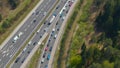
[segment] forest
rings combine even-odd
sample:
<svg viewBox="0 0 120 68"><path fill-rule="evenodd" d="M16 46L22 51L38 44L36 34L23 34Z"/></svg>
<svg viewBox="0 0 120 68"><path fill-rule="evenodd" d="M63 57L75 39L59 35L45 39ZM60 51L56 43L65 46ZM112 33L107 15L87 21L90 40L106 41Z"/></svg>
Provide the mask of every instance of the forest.
<svg viewBox="0 0 120 68"><path fill-rule="evenodd" d="M94 25L94 33L95 31L94 37L93 35L91 39L92 40L88 41L92 43L92 45L89 45L89 48L85 43L85 42L80 46L81 50L81 53L76 53L76 55L74 57L70 58L69 63L70 63L69 68L120 68L120 0L103 0L106 1L106 2L102 10L96 18L93 25ZM100 5L100 0L96 0L96 5ZM74 43L72 39L72 41L74 46L71 47L74 47L78 45L79 45L81 44ZM74 41L81 41L81 39L77 40ZM80 36L81 36L79 32L78 34ZM100 35L95 35L95 34L99 34Z"/></svg>

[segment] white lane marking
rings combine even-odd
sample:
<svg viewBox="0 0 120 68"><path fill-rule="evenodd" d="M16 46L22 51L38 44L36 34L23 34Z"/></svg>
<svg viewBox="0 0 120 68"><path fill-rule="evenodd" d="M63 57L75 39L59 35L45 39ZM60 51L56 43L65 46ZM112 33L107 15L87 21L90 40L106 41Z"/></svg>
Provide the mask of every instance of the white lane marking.
<svg viewBox="0 0 120 68"><path fill-rule="evenodd" d="M6 53L6 51L3 51L2 54Z"/></svg>
<svg viewBox="0 0 120 68"><path fill-rule="evenodd" d="M0 60L1 62L1 58Z"/></svg>
<svg viewBox="0 0 120 68"><path fill-rule="evenodd" d="M9 56L12 57L12 55Z"/></svg>
<svg viewBox="0 0 120 68"><path fill-rule="evenodd" d="M8 56L10 54L8 53L5 55Z"/></svg>
<svg viewBox="0 0 120 68"><path fill-rule="evenodd" d="M5 57L5 54L2 56Z"/></svg>
<svg viewBox="0 0 120 68"><path fill-rule="evenodd" d="M28 29L23 30L26 31Z"/></svg>

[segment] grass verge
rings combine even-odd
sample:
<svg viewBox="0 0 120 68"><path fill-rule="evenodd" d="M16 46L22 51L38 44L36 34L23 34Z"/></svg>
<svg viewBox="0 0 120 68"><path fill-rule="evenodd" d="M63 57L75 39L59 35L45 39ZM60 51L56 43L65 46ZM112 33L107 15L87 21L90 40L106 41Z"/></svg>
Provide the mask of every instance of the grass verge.
<svg viewBox="0 0 120 68"><path fill-rule="evenodd" d="M2 44L2 43L13 31L16 28L16 26L18 26L22 21L28 14L36 5L40 0L35 0L34 3L31 3L31 0L25 0L23 3L20 4L17 9L16 8L14 12L11 12L11 14L8 16L8 19L13 19L15 16L17 19L14 20L14 21L12 21L13 24L12 25L10 28L7 29L7 30L5 31L5 33L2 34L0 34L1 35L0 38L1 40L0 40L0 44ZM27 4L27 8L26 9L24 9ZM1 27L1 24L0 24L0 27ZM21 12L19 13L19 12ZM30 4L30 5L29 4ZM29 6L28 5L29 5Z"/></svg>
<svg viewBox="0 0 120 68"><path fill-rule="evenodd" d="M85 1L85 0L79 1L78 4L76 5L75 9L71 17L70 17L70 19L68 20L68 22L67 22L68 24L67 24L67 27L66 26L65 32L62 38L62 40L61 39L60 50L57 51L56 56L58 58L55 60L54 65L55 68L65 68L66 66L63 66L63 65L70 65L67 62L70 62L66 60L69 60L68 56L69 57L69 54L71 54L71 51L74 51L74 52L72 52L74 54L78 53L76 51L79 51L77 49L80 49L78 47L76 48L77 45L78 45L78 44L75 44L79 42L82 44L82 42L84 42L84 39L83 39L86 36L86 34L88 34L88 32L87 31L85 33L83 33L83 35L82 35L83 37L80 39L79 40L77 39L77 40L74 37L72 37L75 32L75 36L76 36L76 34L78 34L78 36L76 38L80 38L80 35L79 35L80 33L78 32L78 30L81 30L81 32L84 32L86 29L89 29L89 27L85 25L87 25L87 23L84 22L86 24L83 24L81 23L81 24L79 23L80 21L86 21L86 19L88 19L89 14L87 16L86 13L88 13L88 9L90 8L89 6L92 4L92 1L87 1L87 4L86 5L84 5L84 8L79 7L81 6L81 4L83 3L83 1ZM70 50L72 47L71 47L71 44L73 44L73 41L75 41L74 45L76 50ZM76 25L75 25L76 22L78 25L77 25L78 26L78 30L75 31ZM82 9L82 12L84 13L80 14L80 11ZM66 49L68 49L68 51L65 51ZM90 30L92 30L92 28L90 28ZM65 46L68 45L68 47ZM80 19L82 17L82 19ZM70 48L69 50L68 48ZM88 27L88 28L85 27ZM63 63L64 60L64 63ZM83 16L85 16L83 17ZM67 53L67 55L66 54ZM68 53L70 53L68 54ZM80 21L79 20L80 20ZM79 27L80 27L80 28ZM83 28L82 28L83 27ZM82 28L82 29L81 29ZM83 36L84 35L84 36ZM82 39L82 40L81 40ZM80 44L79 44L80 45ZM73 47L74 48L74 47ZM65 54L65 55L64 54ZM59 55L59 56L58 56ZM57 63L56 63L57 62Z"/></svg>
<svg viewBox="0 0 120 68"><path fill-rule="evenodd" d="M67 37L68 37L68 33L71 33L69 31L71 28L73 24L74 20L76 17L78 12L77 8L79 8L76 6L79 6L80 2L79 0L77 4L76 4L74 9L73 10L72 14L68 20L66 26L65 31L62 37L62 39L60 45L60 50L57 50L56 54L55 55L56 58L54 64L54 68L63 68L63 64L61 63L62 61L62 56L64 52L65 48L65 45L64 47ZM65 60L65 59L64 58L64 60Z"/></svg>

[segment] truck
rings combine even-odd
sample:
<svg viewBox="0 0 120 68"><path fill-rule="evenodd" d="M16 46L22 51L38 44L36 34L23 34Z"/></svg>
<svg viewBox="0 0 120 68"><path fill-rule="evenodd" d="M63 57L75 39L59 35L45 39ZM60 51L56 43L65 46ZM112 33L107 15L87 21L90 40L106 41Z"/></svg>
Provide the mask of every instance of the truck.
<svg viewBox="0 0 120 68"><path fill-rule="evenodd" d="M52 23L56 16L54 13L49 23L47 24L50 25Z"/></svg>

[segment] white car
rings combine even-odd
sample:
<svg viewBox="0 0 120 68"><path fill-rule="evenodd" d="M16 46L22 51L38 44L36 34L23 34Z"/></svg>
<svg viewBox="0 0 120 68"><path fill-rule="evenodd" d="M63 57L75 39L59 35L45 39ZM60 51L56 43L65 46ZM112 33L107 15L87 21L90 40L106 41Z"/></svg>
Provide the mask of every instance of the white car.
<svg viewBox="0 0 120 68"><path fill-rule="evenodd" d="M13 38L13 43L15 43L19 38L20 37L16 36Z"/></svg>
<svg viewBox="0 0 120 68"><path fill-rule="evenodd" d="M21 32L17 35L20 37L23 33L24 32Z"/></svg>
<svg viewBox="0 0 120 68"><path fill-rule="evenodd" d="M57 36L57 33L54 37L55 40Z"/></svg>
<svg viewBox="0 0 120 68"><path fill-rule="evenodd" d="M44 63L44 57L41 61L41 63Z"/></svg>
<svg viewBox="0 0 120 68"><path fill-rule="evenodd" d="M29 41L28 45L30 45L32 42L33 41Z"/></svg>
<svg viewBox="0 0 120 68"><path fill-rule="evenodd" d="M54 32L56 30L53 28L52 32Z"/></svg>

